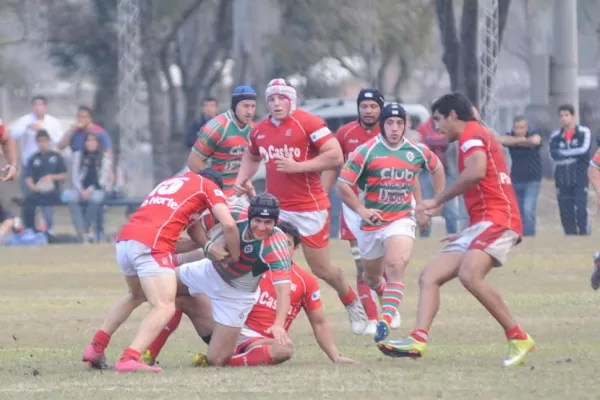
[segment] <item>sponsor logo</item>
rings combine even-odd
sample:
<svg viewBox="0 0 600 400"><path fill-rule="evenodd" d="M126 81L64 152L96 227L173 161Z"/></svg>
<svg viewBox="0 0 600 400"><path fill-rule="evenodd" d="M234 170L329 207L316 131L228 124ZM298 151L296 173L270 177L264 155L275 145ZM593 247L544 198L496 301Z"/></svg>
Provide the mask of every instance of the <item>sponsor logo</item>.
<svg viewBox="0 0 600 400"><path fill-rule="evenodd" d="M410 181L414 179L416 175L413 171L406 169L386 168L382 168L380 175L381 179L392 179L401 181L403 180Z"/></svg>
<svg viewBox="0 0 600 400"><path fill-rule="evenodd" d="M292 156L297 158L301 158L301 150L298 148L285 145L281 148L271 145L266 148L262 147L263 146L259 147L259 152L264 161L267 162L278 156L281 157L288 157Z"/></svg>
<svg viewBox="0 0 600 400"><path fill-rule="evenodd" d="M511 179L509 175L503 172L500 172L499 176L500 178L500 183L503 184L511 184Z"/></svg>
<svg viewBox="0 0 600 400"><path fill-rule="evenodd" d="M153 196L149 198L148 198L142 203L141 207L143 207L149 205L157 205L166 206L171 209L175 210L179 207L179 203L177 203L174 199L170 197L157 196Z"/></svg>
<svg viewBox="0 0 600 400"><path fill-rule="evenodd" d="M248 148L245 146L234 146L230 148L229 153L230 155L235 156L242 156L246 150Z"/></svg>
<svg viewBox="0 0 600 400"><path fill-rule="evenodd" d="M382 203L389 204L404 204L405 200L408 195L408 190L404 189L379 189L378 201Z"/></svg>

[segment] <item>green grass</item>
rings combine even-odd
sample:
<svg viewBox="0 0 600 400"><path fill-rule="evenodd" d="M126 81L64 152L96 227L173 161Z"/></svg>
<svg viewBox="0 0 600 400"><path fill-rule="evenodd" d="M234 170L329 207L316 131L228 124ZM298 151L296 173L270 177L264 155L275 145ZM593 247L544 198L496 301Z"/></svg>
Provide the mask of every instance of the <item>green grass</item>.
<svg viewBox="0 0 600 400"><path fill-rule="evenodd" d="M363 399L384 397L411 399L565 399L597 399L597 358L600 353L600 337L596 320L600 312L599 295L589 288L591 256L597 245L595 238L564 238L555 228L526 241L512 252L507 265L491 273L490 281L500 289L520 323L537 340L538 350L530 356L525 367L504 370L499 366L506 350L502 331L475 300L456 282L449 283L442 291L442 307L432 331L430 351L421 361L384 358L368 338L351 335L345 311L330 288L323 287L323 297L327 315L334 328L338 345L343 354L360 360L360 365L335 366L331 363L316 345L305 317L301 316L291 331L297 353L289 363L274 367L237 369L223 368L194 369L191 365L192 353L205 349L186 319L166 346L160 361L165 370L159 375L120 375L110 371L90 371L79 361L82 350L102 321L104 314L126 288L114 260L114 248L109 245L87 246L53 246L35 249L1 248L0 256L0 399L168 399L181 398L204 399ZM415 256L407 275L405 301L402 306L403 327L391 335L406 335L414 324L418 273L426 262L441 246L434 238L418 240ZM108 354L112 361L132 338L147 307L141 307L113 338ZM345 243L334 241L331 246L332 258L354 280L353 266Z"/></svg>

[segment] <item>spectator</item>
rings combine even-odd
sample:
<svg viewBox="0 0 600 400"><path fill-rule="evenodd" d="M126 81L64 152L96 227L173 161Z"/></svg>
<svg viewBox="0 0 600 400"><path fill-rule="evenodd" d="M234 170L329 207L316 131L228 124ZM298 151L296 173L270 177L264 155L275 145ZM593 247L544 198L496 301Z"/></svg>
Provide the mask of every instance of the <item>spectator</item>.
<svg viewBox="0 0 600 400"><path fill-rule="evenodd" d="M110 189L113 183L112 164L112 158L101 146L100 137L93 133L88 133L86 137L83 150L74 153L72 161L72 188L66 191L63 196L63 200L68 204L74 226L80 241L86 243L99 240L102 233L103 225L99 221L99 217L104 218L100 215L106 194ZM96 223L96 238L91 232L91 225Z"/></svg>
<svg viewBox="0 0 600 400"><path fill-rule="evenodd" d="M458 166L456 160L454 166L448 164L447 159L448 151L450 147L447 139L444 135L437 132L437 129L432 118L430 118L425 122L420 124L417 130L420 134L422 142L428 146L440 159L444 167L446 175L446 186L451 185L458 174ZM447 234L453 234L458 232L459 228L459 216L460 204L463 200L460 196L444 204L442 211L442 215L445 220ZM430 175L427 171L420 172L420 180L423 199L429 199L433 198L433 188ZM421 237L428 237L431 233L431 228L421 232Z"/></svg>
<svg viewBox="0 0 600 400"><path fill-rule="evenodd" d="M203 100L202 107L202 116L198 119L191 123L186 134L185 141L186 146L190 149L194 146L195 143L198 138L198 134L202 126L207 122L216 116L218 111L218 106L216 98L212 97L207 97Z"/></svg>
<svg viewBox="0 0 600 400"><path fill-rule="evenodd" d="M26 168L32 155L38 151L37 140L37 132L44 129L52 142L57 143L61 136L62 132L60 122L53 116L47 114L48 104L46 97L42 96L35 96L32 100L32 112L21 117L17 121L11 125L10 130L14 139L18 142L20 141L21 155L21 163L24 169L21 172L21 187L23 196L26 196L29 188L25 181L26 177L29 175Z"/></svg>
<svg viewBox="0 0 600 400"><path fill-rule="evenodd" d="M554 176L561 222L566 235L590 235L587 207L588 195L588 178L587 171L590 159L591 139L591 133L589 128L576 124L574 107L569 104L562 104L558 110L562 128L553 132L550 137L549 144L550 157L554 161L555 167Z"/></svg>
<svg viewBox="0 0 600 400"><path fill-rule="evenodd" d="M506 135L499 138L501 144L508 147L512 159L511 178L523 220L523 236L535 236L536 232L536 221L537 203L541 185L542 175L542 167L540 151L541 145L541 137L538 131L530 131L525 116L520 115L514 117L512 130Z"/></svg>
<svg viewBox="0 0 600 400"><path fill-rule="evenodd" d="M110 136L101 126L94 123L93 118L93 112L91 108L84 106L79 106L77 114L77 122L69 128L63 135L58 143L58 148L62 150L68 147L74 152L82 151L88 134L91 133L98 136L102 148L106 151L112 154L112 141Z"/></svg>
<svg viewBox="0 0 600 400"><path fill-rule="evenodd" d="M28 187L28 193L25 197L22 209L24 226L35 231L35 215L37 207L41 207L46 221L46 232L50 234L53 220L53 208L52 206L60 202L60 183L66 180L67 171L64 160L59 153L50 149L51 145L51 140L48 132L44 130L39 130L36 136L38 151L29 158L29 162L26 168L27 174L25 180Z"/></svg>

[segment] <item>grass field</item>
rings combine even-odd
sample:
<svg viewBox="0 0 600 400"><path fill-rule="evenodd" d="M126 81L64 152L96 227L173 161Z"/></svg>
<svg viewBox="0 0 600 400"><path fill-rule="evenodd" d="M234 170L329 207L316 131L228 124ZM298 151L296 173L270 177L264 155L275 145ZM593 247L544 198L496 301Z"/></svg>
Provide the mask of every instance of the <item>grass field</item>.
<svg viewBox="0 0 600 400"><path fill-rule="evenodd" d="M600 310L600 294L590 290L591 254L598 247L596 237L564 238L553 220L541 222L541 233L537 238L527 240L513 251L505 268L492 272L491 281L501 290L521 324L537 341L537 351L530 356L525 367L502 369L500 363L506 351L503 332L478 304L455 281L443 289L442 308L433 329L430 350L426 358L418 361L385 358L366 337L351 335L345 311L328 287L323 290L326 311L343 354L358 359L361 365L333 366L315 343L304 315L291 327L297 353L290 362L281 366L244 369L196 369L190 366L192 353L205 349L186 319L167 345L160 359L165 371L157 375L120 375L111 371L90 371L79 361L82 350L102 321L105 312L123 292L124 285L114 261L114 249L111 245L71 246L51 246L43 248L0 248L0 399L175 399L336 399L398 398L411 399L565 399L597 399L598 357L600 353L600 334L597 321ZM414 324L418 274L424 264L441 246L434 238L419 240L407 277L405 302L401 307L404 326L392 335L406 335ZM114 337L108 352L111 363L132 338L146 307L142 307ZM332 257L354 281L353 267L344 243L334 241L331 246Z"/></svg>

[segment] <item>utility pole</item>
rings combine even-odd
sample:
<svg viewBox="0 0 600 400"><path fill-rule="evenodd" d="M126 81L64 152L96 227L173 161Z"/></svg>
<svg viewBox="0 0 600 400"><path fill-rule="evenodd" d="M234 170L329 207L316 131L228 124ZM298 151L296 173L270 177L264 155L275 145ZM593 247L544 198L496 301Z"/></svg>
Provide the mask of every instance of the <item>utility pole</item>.
<svg viewBox="0 0 600 400"><path fill-rule="evenodd" d="M577 20L577 0L553 0L553 52L551 70L551 104L554 110L557 110L558 106L563 103L569 103L575 108L577 120L579 116L579 91L577 82L578 74L578 43Z"/></svg>

